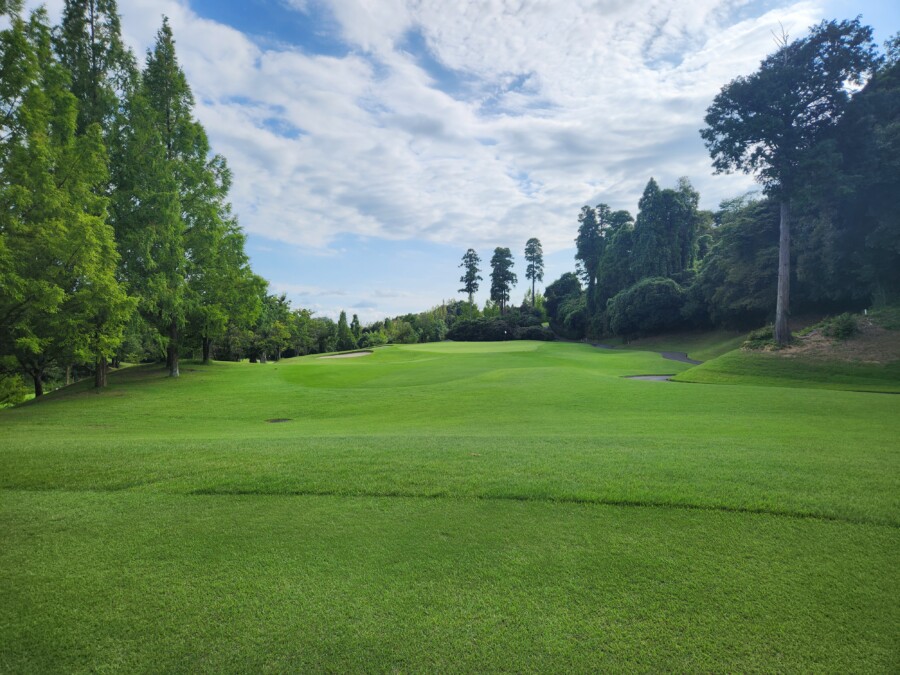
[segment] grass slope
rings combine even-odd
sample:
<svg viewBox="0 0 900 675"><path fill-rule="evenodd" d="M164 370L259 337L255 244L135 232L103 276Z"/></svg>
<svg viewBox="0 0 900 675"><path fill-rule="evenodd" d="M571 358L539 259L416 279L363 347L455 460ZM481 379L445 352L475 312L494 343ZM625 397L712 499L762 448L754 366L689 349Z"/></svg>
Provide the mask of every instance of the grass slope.
<svg viewBox="0 0 900 675"><path fill-rule="evenodd" d="M181 380L167 379L159 368L133 368L114 375L109 390L97 395L84 383L0 414L0 670L516 670L895 670L900 664L900 610L896 602L900 548L900 398L842 391L629 381L623 375L684 371L689 367L646 352L597 350L578 344L515 343L392 346L360 359L324 360L310 357L272 364L188 365Z"/></svg>
<svg viewBox="0 0 900 675"><path fill-rule="evenodd" d="M715 358L740 347L746 338L746 333L722 330L702 331L675 333L636 339L623 346L625 349L641 351L658 351L683 352L695 360L705 361Z"/></svg>
<svg viewBox="0 0 900 675"><path fill-rule="evenodd" d="M735 350L676 376L675 381L714 384L749 384L767 386L807 387L891 393L900 393L900 361L883 364L799 356L787 357L779 353Z"/></svg>

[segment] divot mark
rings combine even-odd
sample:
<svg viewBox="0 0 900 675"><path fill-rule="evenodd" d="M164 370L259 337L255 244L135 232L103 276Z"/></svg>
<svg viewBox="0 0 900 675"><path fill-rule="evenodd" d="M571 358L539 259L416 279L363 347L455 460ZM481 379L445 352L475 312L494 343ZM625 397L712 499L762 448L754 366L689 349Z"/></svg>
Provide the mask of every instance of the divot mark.
<svg viewBox="0 0 900 675"><path fill-rule="evenodd" d="M264 420L267 422L270 423L282 423L292 421L291 418L273 418L271 419Z"/></svg>

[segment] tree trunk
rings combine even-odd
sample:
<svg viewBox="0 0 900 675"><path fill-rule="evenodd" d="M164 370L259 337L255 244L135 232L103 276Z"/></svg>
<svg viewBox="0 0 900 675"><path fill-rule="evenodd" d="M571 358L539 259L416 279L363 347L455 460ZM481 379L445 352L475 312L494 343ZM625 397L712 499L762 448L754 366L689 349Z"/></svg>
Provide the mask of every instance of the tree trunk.
<svg viewBox="0 0 900 675"><path fill-rule="evenodd" d="M179 359L177 343L178 335L177 322L171 321L169 328L169 341L167 347L167 366L170 377L179 377Z"/></svg>
<svg viewBox="0 0 900 675"><path fill-rule="evenodd" d="M259 361L262 365L267 363L267 356L265 352L262 352L260 355Z"/></svg>
<svg viewBox="0 0 900 675"><path fill-rule="evenodd" d="M32 371L31 375L32 375L34 383L34 388L35 398L41 397L44 393L42 379L42 372Z"/></svg>
<svg viewBox="0 0 900 675"><path fill-rule="evenodd" d="M71 384L72 384L72 366L70 363L66 368L66 379L65 381L67 386Z"/></svg>
<svg viewBox="0 0 900 675"><path fill-rule="evenodd" d="M790 211L789 202L783 198L780 204L780 227L779 250L778 277L775 328L775 340L777 345L782 347L787 345L791 340L791 336L788 321L789 316L790 274Z"/></svg>
<svg viewBox="0 0 900 675"><path fill-rule="evenodd" d="M202 344L203 364L210 364L211 339L205 335L202 339Z"/></svg>
<svg viewBox="0 0 900 675"><path fill-rule="evenodd" d="M535 292L536 278L532 278L532 303L533 309L536 308L536 299Z"/></svg>
<svg viewBox="0 0 900 675"><path fill-rule="evenodd" d="M110 364L112 368L116 369L120 368L121 364L121 360L119 355L114 355L111 364Z"/></svg>
<svg viewBox="0 0 900 675"><path fill-rule="evenodd" d="M107 359L105 355L101 355L96 361L95 376L95 388L103 388L107 386L107 376L108 372L107 365Z"/></svg>

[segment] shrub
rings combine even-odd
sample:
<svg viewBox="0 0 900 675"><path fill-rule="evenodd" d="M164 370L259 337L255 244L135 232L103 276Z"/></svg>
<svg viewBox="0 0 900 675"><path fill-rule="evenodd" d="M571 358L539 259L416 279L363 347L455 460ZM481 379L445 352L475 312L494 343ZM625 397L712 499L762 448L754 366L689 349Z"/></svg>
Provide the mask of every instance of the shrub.
<svg viewBox="0 0 900 675"><path fill-rule="evenodd" d="M682 322L681 311L685 301L684 290L672 279L656 277L644 279L614 296L608 303L607 314L610 329L613 333L627 338L653 334L677 328Z"/></svg>
<svg viewBox="0 0 900 675"><path fill-rule="evenodd" d="M550 329L542 326L526 326L528 327L519 328L516 334L516 339L525 340L552 341L555 340L555 335Z"/></svg>
<svg viewBox="0 0 900 675"><path fill-rule="evenodd" d="M773 324L756 330L749 333L746 340L742 343L742 348L748 350L761 350L775 348L774 329Z"/></svg>
<svg viewBox="0 0 900 675"><path fill-rule="evenodd" d="M859 324L856 316L849 313L845 313L824 322L823 332L826 336L838 339L846 339L851 337L859 332Z"/></svg>
<svg viewBox="0 0 900 675"><path fill-rule="evenodd" d="M478 318L474 319L457 321L447 335L447 339L459 341L499 341L516 339L516 327L501 318Z"/></svg>

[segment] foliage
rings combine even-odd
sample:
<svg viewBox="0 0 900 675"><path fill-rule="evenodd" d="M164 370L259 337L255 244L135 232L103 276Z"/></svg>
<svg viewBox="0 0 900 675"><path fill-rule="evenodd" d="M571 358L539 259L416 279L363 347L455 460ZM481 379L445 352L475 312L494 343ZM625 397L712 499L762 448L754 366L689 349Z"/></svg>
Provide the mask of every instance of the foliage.
<svg viewBox="0 0 900 675"><path fill-rule="evenodd" d="M615 334L628 338L653 334L677 328L682 323L681 310L684 303L684 292L680 286L671 279L661 278L647 278L619 293L610 300L607 312L611 331Z"/></svg>
<svg viewBox="0 0 900 675"><path fill-rule="evenodd" d="M544 266L542 246L538 238L531 238L526 242L525 253L525 259L527 263L526 272L526 279L531 280L532 284L531 292L532 302L534 304L536 296L535 283L543 280L544 274Z"/></svg>
<svg viewBox="0 0 900 675"><path fill-rule="evenodd" d="M844 313L828 320L822 328L824 335L837 339L843 340L852 337L860 332L859 322L856 315L849 313Z"/></svg>
<svg viewBox="0 0 900 675"><path fill-rule="evenodd" d="M505 313L507 304L510 298L511 289L517 282L517 275L512 272L513 262L513 257L509 248L496 247L491 260L491 286L490 299L498 304L501 315Z"/></svg>
<svg viewBox="0 0 900 675"><path fill-rule="evenodd" d="M458 267L464 268L464 272L460 279L463 286L458 292L467 294L469 303L473 303L474 295L479 289L479 282L483 278L479 275L480 270L478 266L481 261L477 253L474 249L469 248L463 256L462 261Z"/></svg>
<svg viewBox="0 0 900 675"><path fill-rule="evenodd" d="M767 350L776 347L774 335L774 325L769 325L750 332L745 340L742 344L742 348L748 350Z"/></svg>

